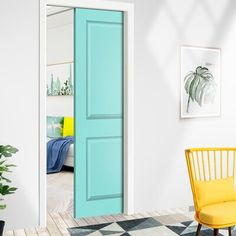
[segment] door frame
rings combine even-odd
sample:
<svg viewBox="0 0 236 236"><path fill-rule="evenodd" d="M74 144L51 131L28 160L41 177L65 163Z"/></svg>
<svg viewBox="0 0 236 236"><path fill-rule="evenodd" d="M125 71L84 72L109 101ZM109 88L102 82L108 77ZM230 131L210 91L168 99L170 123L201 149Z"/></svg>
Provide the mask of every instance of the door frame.
<svg viewBox="0 0 236 236"><path fill-rule="evenodd" d="M46 150L45 146L46 140L46 64L46 16L47 18L46 9L46 5L77 8L75 7L84 8L106 10L111 10L122 11L124 14L124 140L123 142L124 148L124 214L134 214L134 147L133 149L134 141L134 131L133 127L134 115L134 77L133 73L134 69L134 8L132 3L114 2L103 0L40 0L40 30L39 34L40 38L40 47L39 51L40 55L39 62L40 67L39 72L40 76L39 81L39 111L40 115L39 120L39 193L39 226L46 226L46 214L47 216L46 207Z"/></svg>

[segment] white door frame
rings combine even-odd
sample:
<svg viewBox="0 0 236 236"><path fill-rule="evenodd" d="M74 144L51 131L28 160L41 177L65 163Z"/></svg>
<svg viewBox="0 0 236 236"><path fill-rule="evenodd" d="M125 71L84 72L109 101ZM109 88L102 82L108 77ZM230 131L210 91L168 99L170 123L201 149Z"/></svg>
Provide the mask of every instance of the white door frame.
<svg viewBox="0 0 236 236"><path fill-rule="evenodd" d="M134 79L133 74L134 64L133 60L134 42L134 11L133 4L129 3L113 2L105 0L40 0L40 76L39 84L40 92L40 116L39 123L40 135L39 140L40 150L39 167L40 165L39 178L39 226L46 226L46 150L45 146L46 140L46 6L49 5L54 6L87 8L94 9L111 10L124 11L124 214L134 214L133 203L133 187L133 169L134 153L133 146L134 134L133 129L134 105L134 101L133 97L134 93Z"/></svg>

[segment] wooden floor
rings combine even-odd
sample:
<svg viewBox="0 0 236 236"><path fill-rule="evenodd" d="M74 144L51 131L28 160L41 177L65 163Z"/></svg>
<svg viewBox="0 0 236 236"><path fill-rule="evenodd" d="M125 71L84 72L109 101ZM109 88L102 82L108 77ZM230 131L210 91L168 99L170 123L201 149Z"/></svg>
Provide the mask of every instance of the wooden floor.
<svg viewBox="0 0 236 236"><path fill-rule="evenodd" d="M65 171L60 171L62 172L47 175L47 211L51 213L52 212L73 212L73 203L74 201L73 196L74 174L73 172Z"/></svg>
<svg viewBox="0 0 236 236"><path fill-rule="evenodd" d="M75 227L96 224L102 223L106 223L125 220L147 217L159 216L162 215L164 220L168 221L173 216L181 222L185 220L184 217L187 217L187 219L193 219L193 212L188 212L187 208L181 208L165 211L153 212L137 214L129 216L125 215L113 215L98 217L87 218L83 218L79 220L74 219L72 215L73 209L73 172L62 171L62 172L55 174L47 176L47 207L48 211L47 218L47 228L37 228L23 229L5 232L3 236L53 236L70 235L66 228Z"/></svg>
<svg viewBox="0 0 236 236"><path fill-rule="evenodd" d="M66 228L75 227L102 223L106 223L124 220L135 219L146 217L161 216L159 215L165 216L167 220L171 215L175 214L175 218L179 218L179 222L184 221L183 216L189 219L193 219L193 212L189 212L184 208L175 209L166 211L156 212L143 213L127 216L129 215L113 215L100 217L84 218L77 220L73 218L71 212L55 213L48 213L47 218L47 228L37 228L23 229L5 232L3 236L53 236L70 235Z"/></svg>

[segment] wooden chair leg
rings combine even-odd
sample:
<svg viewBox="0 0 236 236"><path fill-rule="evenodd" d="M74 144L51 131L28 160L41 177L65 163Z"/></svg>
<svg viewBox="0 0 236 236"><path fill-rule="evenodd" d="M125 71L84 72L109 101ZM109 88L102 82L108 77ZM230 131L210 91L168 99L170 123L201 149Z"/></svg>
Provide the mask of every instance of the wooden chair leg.
<svg viewBox="0 0 236 236"><path fill-rule="evenodd" d="M231 227L228 227L228 235L231 236L232 235L231 232Z"/></svg>
<svg viewBox="0 0 236 236"><path fill-rule="evenodd" d="M218 236L219 229L214 229L214 236Z"/></svg>
<svg viewBox="0 0 236 236"><path fill-rule="evenodd" d="M202 226L199 222L196 233L196 236L200 236L200 231Z"/></svg>

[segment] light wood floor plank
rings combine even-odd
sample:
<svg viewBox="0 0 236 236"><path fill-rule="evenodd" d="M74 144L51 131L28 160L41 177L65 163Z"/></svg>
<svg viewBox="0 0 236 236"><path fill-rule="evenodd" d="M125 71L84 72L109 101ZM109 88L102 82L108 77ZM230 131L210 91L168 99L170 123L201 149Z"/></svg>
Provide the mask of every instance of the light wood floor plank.
<svg viewBox="0 0 236 236"><path fill-rule="evenodd" d="M133 218L133 216L129 215L124 215L124 218L127 220L132 220Z"/></svg>
<svg viewBox="0 0 236 236"><path fill-rule="evenodd" d="M57 226L51 217L50 214L47 214L47 229L50 235L51 236L57 236L62 235L62 234Z"/></svg>
<svg viewBox="0 0 236 236"><path fill-rule="evenodd" d="M107 223L107 220L100 216L96 217L95 217L97 222L99 223L97 224L102 224Z"/></svg>
<svg viewBox="0 0 236 236"><path fill-rule="evenodd" d="M87 217L89 218L84 218L84 220L89 224L87 225L91 225L98 224L98 223L95 218L96 217Z"/></svg>
<svg viewBox="0 0 236 236"><path fill-rule="evenodd" d="M14 236L26 236L25 230L24 229L20 229L18 230L14 230Z"/></svg>
<svg viewBox="0 0 236 236"><path fill-rule="evenodd" d="M59 214L61 215L61 216L64 221L68 227L78 227L78 226L77 222L73 219L69 213L65 212Z"/></svg>
<svg viewBox="0 0 236 236"><path fill-rule="evenodd" d="M78 225L79 226L85 226L89 224L83 219L85 218L76 219L72 216L74 215L73 212L69 211L71 212L68 212L68 213L74 220Z"/></svg>
<svg viewBox="0 0 236 236"><path fill-rule="evenodd" d="M50 213L51 216L56 225L60 231L62 235L70 235L67 229L68 228L64 221L61 217L59 213Z"/></svg>
<svg viewBox="0 0 236 236"><path fill-rule="evenodd" d="M12 231L8 231L4 232L3 236L14 236L14 232Z"/></svg>
<svg viewBox="0 0 236 236"><path fill-rule="evenodd" d="M136 219L144 218L143 217L143 215L139 213L138 213L134 215Z"/></svg>
<svg viewBox="0 0 236 236"><path fill-rule="evenodd" d="M27 228L29 229L25 229L25 232L27 236L38 236L38 234L35 228Z"/></svg>
<svg viewBox="0 0 236 236"><path fill-rule="evenodd" d="M123 214L116 214L118 215L113 215L113 216L116 220L117 221L125 221L126 219Z"/></svg>
<svg viewBox="0 0 236 236"><path fill-rule="evenodd" d="M134 214L128 216L130 220L138 219L137 214L138 213Z"/></svg>
<svg viewBox="0 0 236 236"><path fill-rule="evenodd" d="M108 223L114 222L117 220L115 218L110 215L106 215L108 216L102 216L107 222Z"/></svg>
<svg viewBox="0 0 236 236"><path fill-rule="evenodd" d="M159 211L154 211L156 212L160 215L166 215L172 214L176 213L172 211L174 210L161 210Z"/></svg>
<svg viewBox="0 0 236 236"><path fill-rule="evenodd" d="M159 212L155 211L151 212L149 212L150 216L153 217L160 216L161 214Z"/></svg>
<svg viewBox="0 0 236 236"><path fill-rule="evenodd" d="M49 232L48 232L47 228L38 227L37 229L36 227L36 230L39 236L50 236Z"/></svg>
<svg viewBox="0 0 236 236"><path fill-rule="evenodd" d="M172 210L176 213L180 213L185 214L183 213L188 212L188 210L185 206L185 208L176 208Z"/></svg>
<svg viewBox="0 0 236 236"><path fill-rule="evenodd" d="M83 219L85 218L81 218L79 219L75 219L76 223L80 226L85 226L89 224Z"/></svg>
<svg viewBox="0 0 236 236"><path fill-rule="evenodd" d="M140 213L143 217L143 218L152 217L148 212L144 212Z"/></svg>

